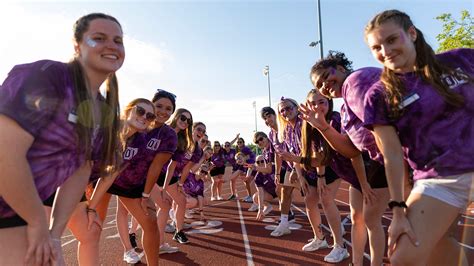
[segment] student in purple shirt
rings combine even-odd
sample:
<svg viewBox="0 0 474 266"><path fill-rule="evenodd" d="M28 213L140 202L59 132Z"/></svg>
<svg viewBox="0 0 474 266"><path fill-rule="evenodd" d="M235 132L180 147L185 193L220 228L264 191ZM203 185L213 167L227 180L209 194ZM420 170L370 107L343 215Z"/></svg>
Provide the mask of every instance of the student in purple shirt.
<svg viewBox="0 0 474 266"><path fill-rule="evenodd" d="M270 129L268 136L269 141L272 143L270 148L274 158L273 162L274 162L275 171L274 178L275 176L276 191L279 196L280 204L280 222L283 221L284 223L293 222L295 219L294 213L292 212L290 208L292 201L292 194L294 187L290 186L284 184L284 179L287 168L287 162L282 160L281 157L275 155L275 149L281 147L280 141L278 139L278 126L275 112L273 108L269 107L264 107L261 111L261 116L265 123ZM280 236L282 232L279 232L272 235L277 237Z"/></svg>
<svg viewBox="0 0 474 266"><path fill-rule="evenodd" d="M211 187L211 201L219 200L223 200L223 197L221 196L223 180L223 176L225 172L225 160L222 148L219 141L214 141L213 150L213 154L211 158L211 167L210 174L212 182Z"/></svg>
<svg viewBox="0 0 474 266"><path fill-rule="evenodd" d="M328 56L320 60L312 67L310 75L313 84L320 93L328 98L343 98L344 104L341 109L342 117L340 123L340 130L327 122L320 107L324 103L319 95L316 101L311 100L299 107L304 119L314 127L325 139L335 151L344 156L351 159L353 167L357 172L358 184L349 188L352 228L352 264L357 265L362 265L368 230L369 242L371 253L371 264L376 265L382 264L385 250L385 235L381 220L389 200L389 195L383 165L383 159L375 144L375 140L371 132L363 126L364 97L370 86L379 81L381 69L369 67L352 71L352 64L343 53L330 51ZM360 157L362 152L369 154L372 159Z"/></svg>
<svg viewBox="0 0 474 266"><path fill-rule="evenodd" d="M76 208L67 226L78 240L78 263L86 265L99 265L99 243L102 225L105 219L110 199L112 194L117 195L120 204L123 204L138 221L144 231L144 235L158 237L158 230L156 224L155 212L151 210L149 216L143 214L140 204L141 192L143 188L144 180L143 176L147 169L144 165L148 153L146 149L147 145L146 131L156 117L153 103L147 99L139 98L132 101L124 108L122 120L123 125L119 134L123 161L122 166L111 176L103 176L99 179L91 199L87 202L81 202ZM122 210L117 210L117 227L124 249L124 260L128 263L137 263L141 259L131 245L128 235L128 211ZM154 255L156 250L150 250L150 246L146 245L144 250L149 256ZM93 176L97 174L93 172Z"/></svg>
<svg viewBox="0 0 474 266"><path fill-rule="evenodd" d="M432 264L443 265L467 265L466 256L449 230L450 226L473 199L469 196L474 177L474 67L474 49L456 49L437 55L426 42L421 31L415 27L407 14L397 10L387 10L376 15L366 26L365 35L367 43L373 55L384 67L380 82L371 87L365 98L365 126L373 131L384 159L391 199L389 206L393 211L393 218L389 231L389 254L392 265ZM404 155L414 172L415 185L405 204L403 196L403 159Z"/></svg>
<svg viewBox="0 0 474 266"><path fill-rule="evenodd" d="M254 142L259 148L263 150L263 154L256 157L256 163L251 166L252 170L257 172L255 176L255 183L258 191L253 196L253 201L258 207L257 220L262 220L265 216L271 212L273 208L271 202L275 198L277 198L274 174L275 169L273 163L275 155L272 148L272 144L264 132L256 132L254 135Z"/></svg>
<svg viewBox="0 0 474 266"><path fill-rule="evenodd" d="M299 114L297 109L285 112L285 117L290 121L294 121L294 126L289 128L290 124L286 127L287 134L286 141L290 147L291 152L280 152L282 158L293 163L293 167L296 169L301 187L304 196L306 208L310 222L312 226L314 236L312 241L303 246L302 250L307 251L312 251L327 248L329 247L323 233L320 228L321 218L318 203L321 201L324 210L333 235L334 244L333 249L329 254L324 257L325 262L337 263L345 259L349 256L342 237L340 214L334 201L335 195L339 187L341 180L339 176L344 175L349 177L351 173L346 168L352 169L352 166L341 160L335 160L336 154L333 153L328 144L322 141L318 133L306 122L301 120L299 116L295 118L291 119L295 114ZM329 120L331 124L339 123L340 119L339 113L332 111L333 102L321 97L324 104L323 111L326 120ZM307 99L314 101L314 94L310 91ZM318 163L313 162L311 158L318 156ZM356 179L355 175L349 180Z"/></svg>
<svg viewBox="0 0 474 266"><path fill-rule="evenodd" d="M185 216L186 204L185 194L182 190L182 183L179 182L180 175L186 163L186 153L194 151L194 142L192 136L192 127L193 123L191 113L187 110L179 107L171 118L168 126L177 134L177 148L173 155L169 164L161 169L161 173L157 182L158 187L154 189L154 197L161 194L161 202L160 209L158 213L158 223L160 231L164 230L167 221L169 217L169 211L172 206L169 203L174 201L177 206L175 214L176 224L176 229L172 238L182 244L189 242L186 236L182 230ZM164 245L164 238L160 243Z"/></svg>
<svg viewBox="0 0 474 266"><path fill-rule="evenodd" d="M233 170L233 172L230 178L230 183L231 195L228 200L232 200L236 198L236 186L235 184L238 177L246 174L247 170L243 165L236 165ZM246 157L246 163L252 164L255 163L255 155L250 148L247 147L243 138L239 137L237 143L236 152L242 152ZM247 192L247 196L242 199L245 202L253 203L252 199L251 184L254 178L245 178L244 181L245 187Z"/></svg>
<svg viewBox="0 0 474 266"><path fill-rule="evenodd" d="M62 260L60 239L69 218L84 192L91 171L94 154L98 150L102 151L100 171L105 173L108 166L115 164L115 149L118 142L116 135L119 123L118 88L115 72L122 66L125 55L122 39L123 33L119 22L111 16L99 13L92 13L77 20L74 26L74 41L75 57L68 63L64 63L46 60L15 66L10 72L0 89L0 143L2 147L0 154L0 196L0 265L41 264L50 264L55 257L57 263L64 263ZM52 195L60 187L53 210L51 227L48 225L42 202ZM106 98L100 96L99 87L107 79ZM95 141L99 130L103 130L103 140L97 147Z"/></svg>

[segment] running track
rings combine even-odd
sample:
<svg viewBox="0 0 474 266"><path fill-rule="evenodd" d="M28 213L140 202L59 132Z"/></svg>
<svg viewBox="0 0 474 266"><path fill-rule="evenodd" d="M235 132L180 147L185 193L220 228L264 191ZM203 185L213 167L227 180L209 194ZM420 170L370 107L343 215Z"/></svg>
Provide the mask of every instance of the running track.
<svg viewBox="0 0 474 266"><path fill-rule="evenodd" d="M301 247L313 236L311 228L306 216L303 201L299 193L294 193L294 204L293 208L296 214L296 221L292 226L292 234L278 238L274 238L269 235L279 218L278 203L273 203L273 210L262 223L255 221L256 212L247 212L250 204L239 201L218 201L210 202L204 210L208 221L204 224L197 220L186 219L192 226L187 232L190 243L186 244L179 244L172 240L172 234L165 234L166 242L179 247L181 252L169 254L160 255L160 265L348 265L351 261L350 257L338 264L325 263L323 259L330 249L319 250L310 253L301 251ZM101 265L127 265L122 261L123 249L115 225L115 217L116 201L114 196L109 206L108 215L104 224L100 245ZM461 241L464 233L464 240L461 244L465 249L469 259L469 265L474 265L474 205L473 203L459 219L458 223L457 238ZM348 184L342 181L336 200L346 232L344 237L347 245L350 246L350 221L347 217L349 213L348 198ZM62 238L62 244L67 265L78 265L76 258L76 247L77 241L67 230ZM322 213L324 231L327 241L331 239L329 229ZM383 222L387 227L391 218L391 214L388 210L384 216ZM228 183L224 183L224 199L230 194ZM238 189L239 197L246 196L242 184ZM367 253L365 256L364 265L370 265ZM208 199L210 191L205 191Z"/></svg>

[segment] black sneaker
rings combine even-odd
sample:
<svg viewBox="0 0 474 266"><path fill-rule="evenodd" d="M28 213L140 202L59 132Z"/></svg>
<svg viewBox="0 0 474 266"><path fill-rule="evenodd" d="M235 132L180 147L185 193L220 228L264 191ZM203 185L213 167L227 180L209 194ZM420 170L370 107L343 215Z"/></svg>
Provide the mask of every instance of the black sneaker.
<svg viewBox="0 0 474 266"><path fill-rule="evenodd" d="M288 222L290 223L295 222L295 216L294 212L290 210L288 218Z"/></svg>
<svg viewBox="0 0 474 266"><path fill-rule="evenodd" d="M187 237L183 231L179 231L174 234L173 239L182 244L188 243L189 241Z"/></svg>
<svg viewBox="0 0 474 266"><path fill-rule="evenodd" d="M228 201L236 199L236 197L233 193L227 200L230 200Z"/></svg>
<svg viewBox="0 0 474 266"><path fill-rule="evenodd" d="M130 234L129 235L130 242L133 248L137 248L138 246L136 240L136 234L134 233Z"/></svg>

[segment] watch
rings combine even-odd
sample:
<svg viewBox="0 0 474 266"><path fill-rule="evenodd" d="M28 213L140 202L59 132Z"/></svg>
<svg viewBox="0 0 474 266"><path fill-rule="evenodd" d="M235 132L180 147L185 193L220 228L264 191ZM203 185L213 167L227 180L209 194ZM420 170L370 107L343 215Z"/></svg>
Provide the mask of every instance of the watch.
<svg viewBox="0 0 474 266"><path fill-rule="evenodd" d="M408 207L404 201L398 201L392 200L388 203L388 207L392 210L395 207L405 208L406 209Z"/></svg>

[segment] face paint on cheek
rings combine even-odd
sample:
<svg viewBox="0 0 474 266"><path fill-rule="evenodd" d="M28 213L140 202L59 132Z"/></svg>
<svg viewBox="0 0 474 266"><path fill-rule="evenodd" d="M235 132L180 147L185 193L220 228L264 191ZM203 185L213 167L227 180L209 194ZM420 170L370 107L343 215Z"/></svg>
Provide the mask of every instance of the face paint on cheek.
<svg viewBox="0 0 474 266"><path fill-rule="evenodd" d="M93 40L88 37L87 36L86 43L89 47L93 48L97 46L97 42Z"/></svg>

